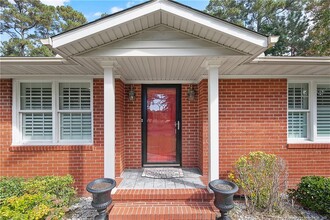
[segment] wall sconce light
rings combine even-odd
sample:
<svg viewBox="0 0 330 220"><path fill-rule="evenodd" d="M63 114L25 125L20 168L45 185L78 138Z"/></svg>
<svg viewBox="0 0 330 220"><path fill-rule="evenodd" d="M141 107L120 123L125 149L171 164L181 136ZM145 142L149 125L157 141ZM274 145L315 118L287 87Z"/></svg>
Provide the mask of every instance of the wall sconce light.
<svg viewBox="0 0 330 220"><path fill-rule="evenodd" d="M130 90L128 94L128 97L129 101L135 101L136 97L136 93L135 93L133 85L131 85Z"/></svg>
<svg viewBox="0 0 330 220"><path fill-rule="evenodd" d="M188 89L187 96L188 101L194 101L195 99L196 92L195 91L192 85L190 85Z"/></svg>

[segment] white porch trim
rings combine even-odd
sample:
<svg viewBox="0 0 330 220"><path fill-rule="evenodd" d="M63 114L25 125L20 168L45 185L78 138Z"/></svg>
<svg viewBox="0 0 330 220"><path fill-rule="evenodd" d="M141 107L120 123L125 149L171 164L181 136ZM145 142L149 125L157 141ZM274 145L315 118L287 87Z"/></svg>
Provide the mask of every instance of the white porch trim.
<svg viewBox="0 0 330 220"><path fill-rule="evenodd" d="M208 68L208 125L209 129L208 131L209 135L208 139L209 145L209 158L208 165L209 165L208 169L209 175L208 174L209 182L219 178L219 70L218 72L219 65L209 65Z"/></svg>
<svg viewBox="0 0 330 220"><path fill-rule="evenodd" d="M115 178L115 78L113 70L115 62L102 62L101 65L104 70L104 178Z"/></svg>

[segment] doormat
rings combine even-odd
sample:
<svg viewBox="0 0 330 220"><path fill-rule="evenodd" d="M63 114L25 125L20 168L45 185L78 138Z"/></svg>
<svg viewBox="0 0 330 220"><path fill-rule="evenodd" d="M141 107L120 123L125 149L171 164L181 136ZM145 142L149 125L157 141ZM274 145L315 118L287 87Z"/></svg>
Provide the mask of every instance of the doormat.
<svg viewBox="0 0 330 220"><path fill-rule="evenodd" d="M142 177L146 177L158 179L164 179L175 178L179 178L184 177L183 172L181 168L144 168L142 175Z"/></svg>

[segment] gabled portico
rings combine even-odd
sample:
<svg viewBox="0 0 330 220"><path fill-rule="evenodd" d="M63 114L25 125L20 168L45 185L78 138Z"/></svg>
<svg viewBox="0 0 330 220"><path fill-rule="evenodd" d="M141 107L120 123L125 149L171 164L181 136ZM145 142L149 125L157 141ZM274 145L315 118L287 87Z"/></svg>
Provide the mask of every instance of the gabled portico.
<svg viewBox="0 0 330 220"><path fill-rule="evenodd" d="M117 153L115 143L116 136L115 105L115 78L119 79L125 84L134 84L138 86L142 84L196 84L204 79L208 79L208 137L202 136L201 139L208 139L208 148L209 155L207 160L208 168L204 171L208 172L209 181L219 177L219 89L218 85L219 71L225 72L257 56L269 47L276 39L264 36L246 29L228 23L172 1L157 0L149 2L95 21L73 30L61 34L42 41L56 52L72 62L78 63L87 69L97 74L103 73L104 83L104 176L112 178L116 177L115 159ZM179 126L182 118L177 118L175 122L176 132L183 132ZM182 153L187 150L180 147L181 152L177 151L182 159ZM180 99L185 99L185 93ZM200 161L197 163L204 163L207 161ZM206 160L202 156L200 160ZM183 165L181 159L179 165ZM144 120L142 111L142 122Z"/></svg>

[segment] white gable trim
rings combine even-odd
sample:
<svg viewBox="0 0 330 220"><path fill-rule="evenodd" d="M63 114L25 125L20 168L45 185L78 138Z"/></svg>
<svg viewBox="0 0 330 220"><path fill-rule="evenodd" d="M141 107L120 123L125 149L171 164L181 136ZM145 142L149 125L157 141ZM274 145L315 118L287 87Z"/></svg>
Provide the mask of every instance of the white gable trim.
<svg viewBox="0 0 330 220"><path fill-rule="evenodd" d="M154 3L144 5L135 9L126 11L110 17L102 19L94 23L80 27L65 33L55 36L51 38L51 42L49 42L53 48L56 48L72 42L89 36L94 34L116 26L154 12L160 9L160 4Z"/></svg>
<svg viewBox="0 0 330 220"><path fill-rule="evenodd" d="M158 11L158 13L154 15L156 20L154 25L161 24L162 22L162 11L171 16L177 16L205 27L214 30L227 34L229 36L243 40L257 46L260 46L266 48L273 42L273 38L270 38L257 33L221 20L193 10L187 7L182 6L182 5L167 1L154 1L119 13L114 15L89 24L59 35L55 36L50 39L45 39L42 41L45 45L49 45L55 48L86 38L92 35L120 25L130 21L136 20L144 16L154 13Z"/></svg>
<svg viewBox="0 0 330 220"><path fill-rule="evenodd" d="M187 19L194 22L208 27L227 34L237 38L239 38L262 47L268 47L268 39L267 37L242 28L238 27L234 25L201 13L197 13L182 6L178 5L172 5L164 3L165 4L161 4L161 9L170 13Z"/></svg>

